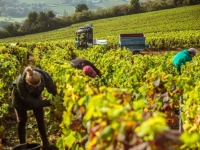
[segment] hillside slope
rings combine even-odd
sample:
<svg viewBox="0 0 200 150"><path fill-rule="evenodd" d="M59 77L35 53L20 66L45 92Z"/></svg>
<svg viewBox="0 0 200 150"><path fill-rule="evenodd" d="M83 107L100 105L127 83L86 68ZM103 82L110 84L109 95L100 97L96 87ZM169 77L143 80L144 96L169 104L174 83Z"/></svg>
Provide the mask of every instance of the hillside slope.
<svg viewBox="0 0 200 150"><path fill-rule="evenodd" d="M110 41L118 39L118 35L122 33L129 33L142 32L146 34L147 40L150 36L155 37L162 36L169 33L169 37L174 34L181 35L185 34L185 36L192 34L199 34L200 29L199 22L200 24L200 19L199 15L193 15L196 14L200 14L200 5L196 5L194 6L190 6L177 8L158 11L151 12L125 16L117 17L113 18L103 19L75 24L69 27L64 28L48 32L36 34L10 38L4 39L0 39L0 42L35 42L54 41L58 40L60 41L64 41L68 40L73 41L75 37L75 32L79 27L83 26L88 23L92 23L94 28L94 38L102 39L107 39Z"/></svg>

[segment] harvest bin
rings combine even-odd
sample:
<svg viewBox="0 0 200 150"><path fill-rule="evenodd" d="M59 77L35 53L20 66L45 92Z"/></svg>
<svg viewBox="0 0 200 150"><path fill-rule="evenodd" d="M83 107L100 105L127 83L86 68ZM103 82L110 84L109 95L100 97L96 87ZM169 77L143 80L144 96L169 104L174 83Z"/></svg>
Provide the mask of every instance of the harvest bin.
<svg viewBox="0 0 200 150"><path fill-rule="evenodd" d="M40 146L41 148L40 144L36 143L30 143L32 144L26 143L22 144L16 146L11 149L12 150L40 150Z"/></svg>
<svg viewBox="0 0 200 150"><path fill-rule="evenodd" d="M148 44L145 44L145 35L142 33L136 33L132 34L119 34L119 44L121 49L123 49L125 47L131 50L132 51L140 51L145 50L146 47L148 47Z"/></svg>

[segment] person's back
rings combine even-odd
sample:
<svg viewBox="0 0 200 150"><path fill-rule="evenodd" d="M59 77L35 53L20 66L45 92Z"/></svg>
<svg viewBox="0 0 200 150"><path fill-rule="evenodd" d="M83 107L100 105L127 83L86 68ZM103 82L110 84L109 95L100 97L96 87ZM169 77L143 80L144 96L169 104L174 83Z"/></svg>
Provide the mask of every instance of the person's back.
<svg viewBox="0 0 200 150"><path fill-rule="evenodd" d="M93 78L96 77L97 74L100 78L101 74L100 72L93 63L85 59L81 58L78 58L76 59L71 60L72 66L75 68L83 70L86 75L88 75L88 76Z"/></svg>
<svg viewBox="0 0 200 150"><path fill-rule="evenodd" d="M175 55L173 59L173 63L175 66L179 66L183 64L184 64L184 66L187 61L191 61L192 59L192 58L189 53L188 50L185 49L185 50L179 52Z"/></svg>
<svg viewBox="0 0 200 150"><path fill-rule="evenodd" d="M185 65L186 63L187 62L192 60L192 59L196 54L196 49L192 48L188 49L189 50L185 49L179 52L174 56L172 60L174 65L176 66L178 71L179 71L180 74L181 70L181 65Z"/></svg>

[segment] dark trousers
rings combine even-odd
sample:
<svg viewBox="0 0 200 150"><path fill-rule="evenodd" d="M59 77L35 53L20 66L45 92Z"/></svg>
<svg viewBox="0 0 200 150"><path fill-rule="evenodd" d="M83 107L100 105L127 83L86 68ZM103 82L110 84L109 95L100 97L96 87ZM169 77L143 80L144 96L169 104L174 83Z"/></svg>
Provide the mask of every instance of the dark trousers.
<svg viewBox="0 0 200 150"><path fill-rule="evenodd" d="M17 125L18 130L18 134L20 142L20 144L25 143L26 143L26 128L25 130L27 119L27 110L26 110L15 108L16 118L17 116L18 127ZM40 135L43 145L47 145L49 144L46 133L44 118L44 113L43 108L38 108L40 109L33 109L33 112L37 122L38 128Z"/></svg>

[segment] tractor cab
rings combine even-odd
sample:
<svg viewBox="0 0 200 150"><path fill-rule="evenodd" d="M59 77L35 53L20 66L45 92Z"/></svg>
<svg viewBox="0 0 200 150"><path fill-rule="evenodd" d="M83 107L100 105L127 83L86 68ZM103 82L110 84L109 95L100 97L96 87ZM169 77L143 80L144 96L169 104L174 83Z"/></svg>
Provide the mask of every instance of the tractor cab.
<svg viewBox="0 0 200 150"><path fill-rule="evenodd" d="M87 47L92 47L94 45L102 45L106 46L107 44L107 40L103 40L93 39L93 28L91 24L87 24L87 25L84 26L86 27L80 27L76 32L75 44L76 48L80 49L89 48Z"/></svg>
<svg viewBox="0 0 200 150"><path fill-rule="evenodd" d="M76 32L75 44L77 48L87 48L92 46L93 44L93 29L91 24L88 24L84 27L80 27Z"/></svg>

